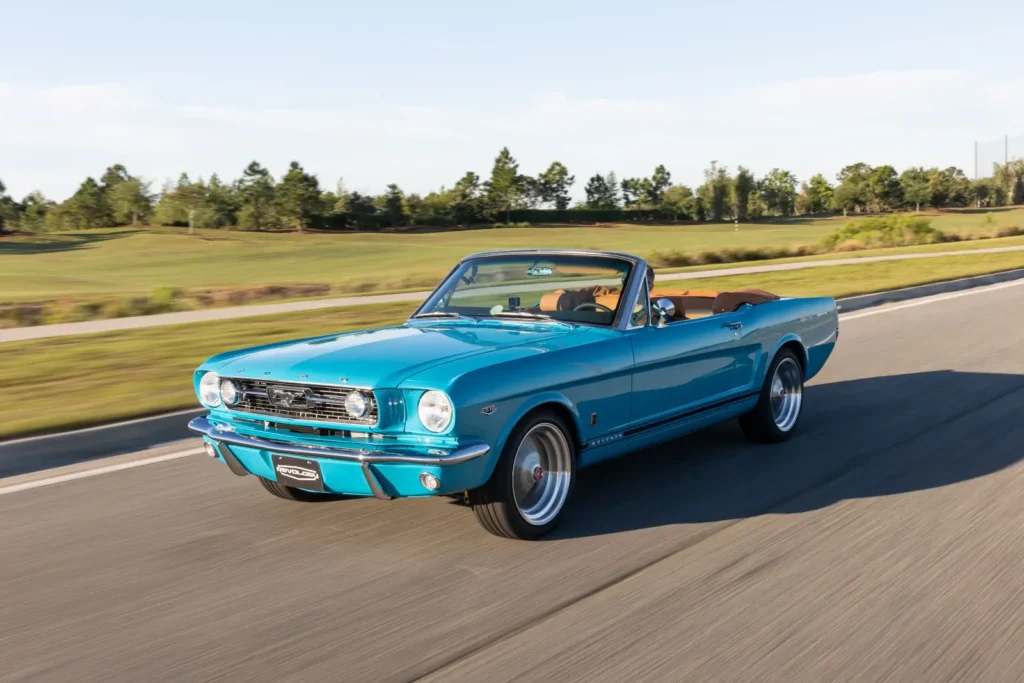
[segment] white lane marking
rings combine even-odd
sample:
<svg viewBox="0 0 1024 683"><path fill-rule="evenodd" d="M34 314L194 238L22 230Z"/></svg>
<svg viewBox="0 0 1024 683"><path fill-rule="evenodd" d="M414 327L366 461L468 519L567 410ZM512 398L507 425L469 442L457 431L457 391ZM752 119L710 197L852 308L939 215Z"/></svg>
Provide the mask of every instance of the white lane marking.
<svg viewBox="0 0 1024 683"><path fill-rule="evenodd" d="M203 449L192 449L185 451L181 451L145 459L66 474L3 487L0 487L0 495L8 494L96 476L103 474L135 468L201 454L205 453Z"/></svg>
<svg viewBox="0 0 1024 683"><path fill-rule="evenodd" d="M12 493L86 478L186 457L203 453L203 449L193 449L122 464L102 467L0 488L0 495ZM1006 283L1002 283L949 294L935 296L924 299L858 313L842 314L838 317L843 320L850 320L953 299L974 294L989 292L1024 285L1024 280Z"/></svg>
<svg viewBox="0 0 1024 683"><path fill-rule="evenodd" d="M952 293L945 294L891 306L860 312L844 314L840 314L839 318L845 321L885 313L892 312L905 309L954 299L975 294L989 292L1024 285L1024 279L1012 282L1003 283Z"/></svg>
<svg viewBox="0 0 1024 683"><path fill-rule="evenodd" d="M43 434L0 442L0 446L5 447L37 441L55 437L69 437L109 429L113 429L152 422L166 418L170 418L195 412L202 413L203 408L188 408L176 411L137 418L130 419L118 422L104 424L53 434Z"/></svg>

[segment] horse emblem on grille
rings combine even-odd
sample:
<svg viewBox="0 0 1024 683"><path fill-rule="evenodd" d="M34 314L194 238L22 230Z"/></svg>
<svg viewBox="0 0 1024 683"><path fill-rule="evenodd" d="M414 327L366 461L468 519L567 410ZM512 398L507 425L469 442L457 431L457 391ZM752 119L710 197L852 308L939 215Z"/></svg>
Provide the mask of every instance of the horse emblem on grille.
<svg viewBox="0 0 1024 683"><path fill-rule="evenodd" d="M266 388L268 401L273 405L280 408L305 408L311 406L314 393L310 388L289 387L277 385L270 385Z"/></svg>

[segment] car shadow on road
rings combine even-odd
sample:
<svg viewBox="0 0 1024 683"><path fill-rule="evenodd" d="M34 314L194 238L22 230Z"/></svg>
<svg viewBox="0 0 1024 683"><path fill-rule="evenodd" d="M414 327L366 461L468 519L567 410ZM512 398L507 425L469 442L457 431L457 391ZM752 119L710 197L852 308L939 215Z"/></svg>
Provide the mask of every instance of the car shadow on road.
<svg viewBox="0 0 1024 683"><path fill-rule="evenodd" d="M804 414L793 438L783 444L757 445L747 442L734 420L660 446L581 470L573 502L562 525L549 540L600 535L647 528L741 519L766 514L789 514L822 508L841 500L900 494L951 485L990 474L1017 463L1024 455L1024 375L939 371L834 382L806 387Z"/></svg>

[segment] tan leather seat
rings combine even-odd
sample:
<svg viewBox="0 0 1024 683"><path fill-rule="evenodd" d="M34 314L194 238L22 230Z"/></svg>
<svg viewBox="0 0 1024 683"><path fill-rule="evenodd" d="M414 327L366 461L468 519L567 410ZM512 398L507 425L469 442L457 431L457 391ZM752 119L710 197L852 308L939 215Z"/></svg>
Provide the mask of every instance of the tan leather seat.
<svg viewBox="0 0 1024 683"><path fill-rule="evenodd" d="M715 298L711 308L712 314L717 314L733 312L737 310L744 304L756 305L780 299L777 295L758 289L748 289L721 293Z"/></svg>
<svg viewBox="0 0 1024 683"><path fill-rule="evenodd" d="M559 289L544 295L540 301L540 311L572 310L583 303L600 303L613 310L617 307L620 294L619 288L600 286L593 286L577 289Z"/></svg>
<svg viewBox="0 0 1024 683"><path fill-rule="evenodd" d="M541 299L539 305L540 311L554 311L559 310L558 304L561 297L566 291L562 289L544 294Z"/></svg>
<svg viewBox="0 0 1024 683"><path fill-rule="evenodd" d="M673 290L653 289L651 297L652 301L662 298L670 299L676 309L676 313L673 319L680 320L705 315L710 313L714 299L719 294L715 290Z"/></svg>
<svg viewBox="0 0 1024 683"><path fill-rule="evenodd" d="M652 288L652 298L660 296L668 297L671 296L689 296L714 299L720 292L719 290L701 289L680 289L676 290L659 288Z"/></svg>

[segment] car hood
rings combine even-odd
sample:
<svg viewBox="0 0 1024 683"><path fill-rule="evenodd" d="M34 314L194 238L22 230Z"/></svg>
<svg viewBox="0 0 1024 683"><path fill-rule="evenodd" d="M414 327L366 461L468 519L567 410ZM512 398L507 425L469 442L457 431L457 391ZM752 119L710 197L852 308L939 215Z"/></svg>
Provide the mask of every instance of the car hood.
<svg viewBox="0 0 1024 683"><path fill-rule="evenodd" d="M447 323L428 325L415 323L364 331L351 332L270 346L232 356L216 368L222 376L324 384L343 384L368 388L396 387L407 377L446 362L513 346L541 343L546 340L576 332L572 327L547 324L481 324Z"/></svg>

